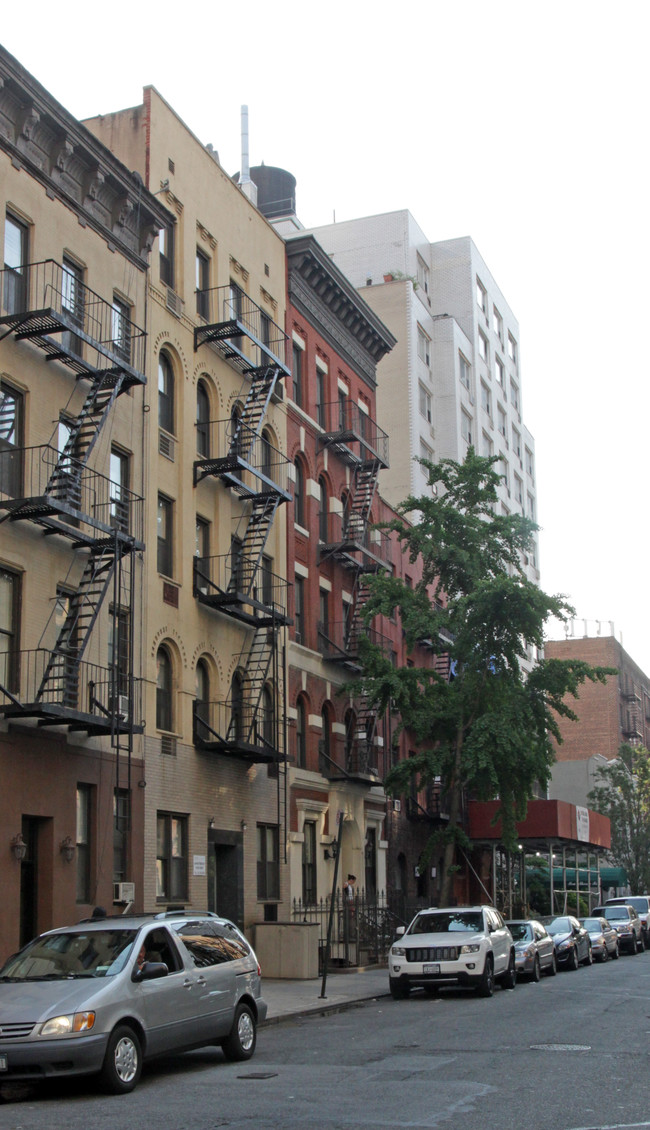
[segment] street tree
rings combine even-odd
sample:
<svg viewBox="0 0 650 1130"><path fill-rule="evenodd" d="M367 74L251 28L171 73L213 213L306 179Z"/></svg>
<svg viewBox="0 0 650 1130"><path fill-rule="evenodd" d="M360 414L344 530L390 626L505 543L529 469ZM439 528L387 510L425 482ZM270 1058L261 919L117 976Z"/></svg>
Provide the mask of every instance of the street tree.
<svg viewBox="0 0 650 1130"><path fill-rule="evenodd" d="M609 817L611 824L611 857L615 865L625 869L628 883L633 893L650 891L650 753L646 747L625 744L620 745L618 758L599 768L596 775L599 782L588 795L588 799L594 810Z"/></svg>
<svg viewBox="0 0 650 1130"><path fill-rule="evenodd" d="M363 673L350 687L381 710L391 709L398 716L396 735L406 727L413 736L418 752L397 764L386 777L386 788L392 796L410 792L413 778L418 791L439 781L448 799L449 824L430 838L427 853L444 844L441 900L450 902L458 848L469 846L462 824L462 801L467 792L478 799L499 799L504 844L515 847L516 823L523 818L535 784L547 785L554 757L552 738L561 741L557 717L576 718L565 696L576 697L584 679L603 680L607 671L576 660L542 660L530 669L526 662L529 648L542 650L544 625L549 616L565 620L575 613L562 596L550 596L526 578L521 556L530 552L535 523L522 515L501 513L498 508L496 458L480 458L470 446L464 462L419 460L428 475L429 491L420 497L410 496L397 509L398 517L388 524L412 562L421 560L422 579L412 588L391 574L376 574L369 583L370 595L364 610L368 624L375 614L399 615L409 651L425 640L433 656L449 656L443 674L434 664L395 668L389 657L367 639L362 642Z"/></svg>

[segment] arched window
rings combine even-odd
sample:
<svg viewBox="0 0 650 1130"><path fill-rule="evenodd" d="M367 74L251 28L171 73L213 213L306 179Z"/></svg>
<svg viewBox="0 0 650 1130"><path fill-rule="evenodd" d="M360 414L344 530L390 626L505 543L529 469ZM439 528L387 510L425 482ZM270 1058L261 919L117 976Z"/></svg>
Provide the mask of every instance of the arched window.
<svg viewBox="0 0 650 1130"><path fill-rule="evenodd" d="M164 351L159 354L158 373L158 407L159 427L170 433L175 435L174 424L174 374L171 362L168 356Z"/></svg>
<svg viewBox="0 0 650 1130"><path fill-rule="evenodd" d="M172 676L172 664L170 654L165 646L160 646L157 652L156 661L156 676L157 680L156 691L156 727L160 730L171 732L173 727Z"/></svg>
<svg viewBox="0 0 650 1130"><path fill-rule="evenodd" d="M355 710L347 709L345 716L345 767L348 772L353 768L356 746L356 731L357 727Z"/></svg>
<svg viewBox="0 0 650 1130"><path fill-rule="evenodd" d="M207 738L208 736L210 688L209 670L207 663L203 658L197 662L195 677L195 693L194 714L196 735L201 738Z"/></svg>
<svg viewBox="0 0 650 1130"><path fill-rule="evenodd" d="M302 768L306 768L307 754L307 712L304 698L300 696L297 701L296 730L296 764Z"/></svg>
<svg viewBox="0 0 650 1130"><path fill-rule="evenodd" d="M319 480L319 511L318 518L319 540L324 543L329 542L328 533L328 506L327 485L325 480L322 476Z"/></svg>
<svg viewBox="0 0 650 1130"><path fill-rule="evenodd" d="M322 775L328 777L331 771L333 759L332 744L332 727L330 709L325 705L321 711L322 735L319 745L319 770Z"/></svg>
<svg viewBox="0 0 650 1130"><path fill-rule="evenodd" d="M269 753L273 751L275 747L275 737L273 695L270 687L264 686L257 724L257 733L258 743L266 748Z"/></svg>
<svg viewBox="0 0 650 1130"><path fill-rule="evenodd" d="M197 433L196 445L198 454L203 458L209 458L209 438L210 402L207 388L204 381L199 380L197 386L197 421L196 425Z"/></svg>
<svg viewBox="0 0 650 1130"><path fill-rule="evenodd" d="M232 678L231 689L231 719L229 733L228 737L230 741L241 742L243 737L244 722L243 713L244 702L243 699L243 683L241 674L236 671Z"/></svg>
<svg viewBox="0 0 650 1130"><path fill-rule="evenodd" d="M294 464L294 523L304 528L306 527L305 483L304 473L302 463L298 458Z"/></svg>
<svg viewBox="0 0 650 1130"><path fill-rule="evenodd" d="M271 441L271 436L267 428L262 432L261 443L261 471L269 480L274 481L273 448Z"/></svg>

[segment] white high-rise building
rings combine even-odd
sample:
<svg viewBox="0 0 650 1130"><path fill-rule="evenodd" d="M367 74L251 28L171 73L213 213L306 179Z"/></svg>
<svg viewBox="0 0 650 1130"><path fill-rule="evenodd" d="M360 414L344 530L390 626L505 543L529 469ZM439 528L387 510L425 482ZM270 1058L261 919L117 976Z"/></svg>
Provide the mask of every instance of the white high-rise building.
<svg viewBox="0 0 650 1130"><path fill-rule="evenodd" d="M377 420L391 435L391 468L381 475L381 494L394 505L411 493L420 494L426 487L426 474L414 458L463 460L470 443L480 455L499 455L502 479L498 500L503 512L521 512L536 520L535 441L523 423L519 327L510 307L470 237L430 243L407 209L314 228L312 233L397 339L397 345L378 365ZM533 553L524 561L529 579L539 582L537 539Z"/></svg>

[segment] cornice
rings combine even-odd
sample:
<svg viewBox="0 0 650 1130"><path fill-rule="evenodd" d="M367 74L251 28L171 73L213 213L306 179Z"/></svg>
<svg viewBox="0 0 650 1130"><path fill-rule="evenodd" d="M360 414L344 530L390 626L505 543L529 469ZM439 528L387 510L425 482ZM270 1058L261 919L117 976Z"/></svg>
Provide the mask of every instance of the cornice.
<svg viewBox="0 0 650 1130"><path fill-rule="evenodd" d="M365 380L373 389L376 385L376 364L356 339L353 332L347 329L330 309L314 292L310 285L300 275L289 271L289 297L298 310L312 323L316 325L322 335L329 343Z"/></svg>

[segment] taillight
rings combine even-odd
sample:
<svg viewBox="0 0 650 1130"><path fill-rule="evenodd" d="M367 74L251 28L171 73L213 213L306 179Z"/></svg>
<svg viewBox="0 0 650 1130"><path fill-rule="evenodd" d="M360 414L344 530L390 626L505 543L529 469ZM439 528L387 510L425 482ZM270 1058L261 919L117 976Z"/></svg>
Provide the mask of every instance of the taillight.
<svg viewBox="0 0 650 1130"><path fill-rule="evenodd" d="M261 967L258 961L257 970L258 976L262 977L261 976Z"/></svg>

